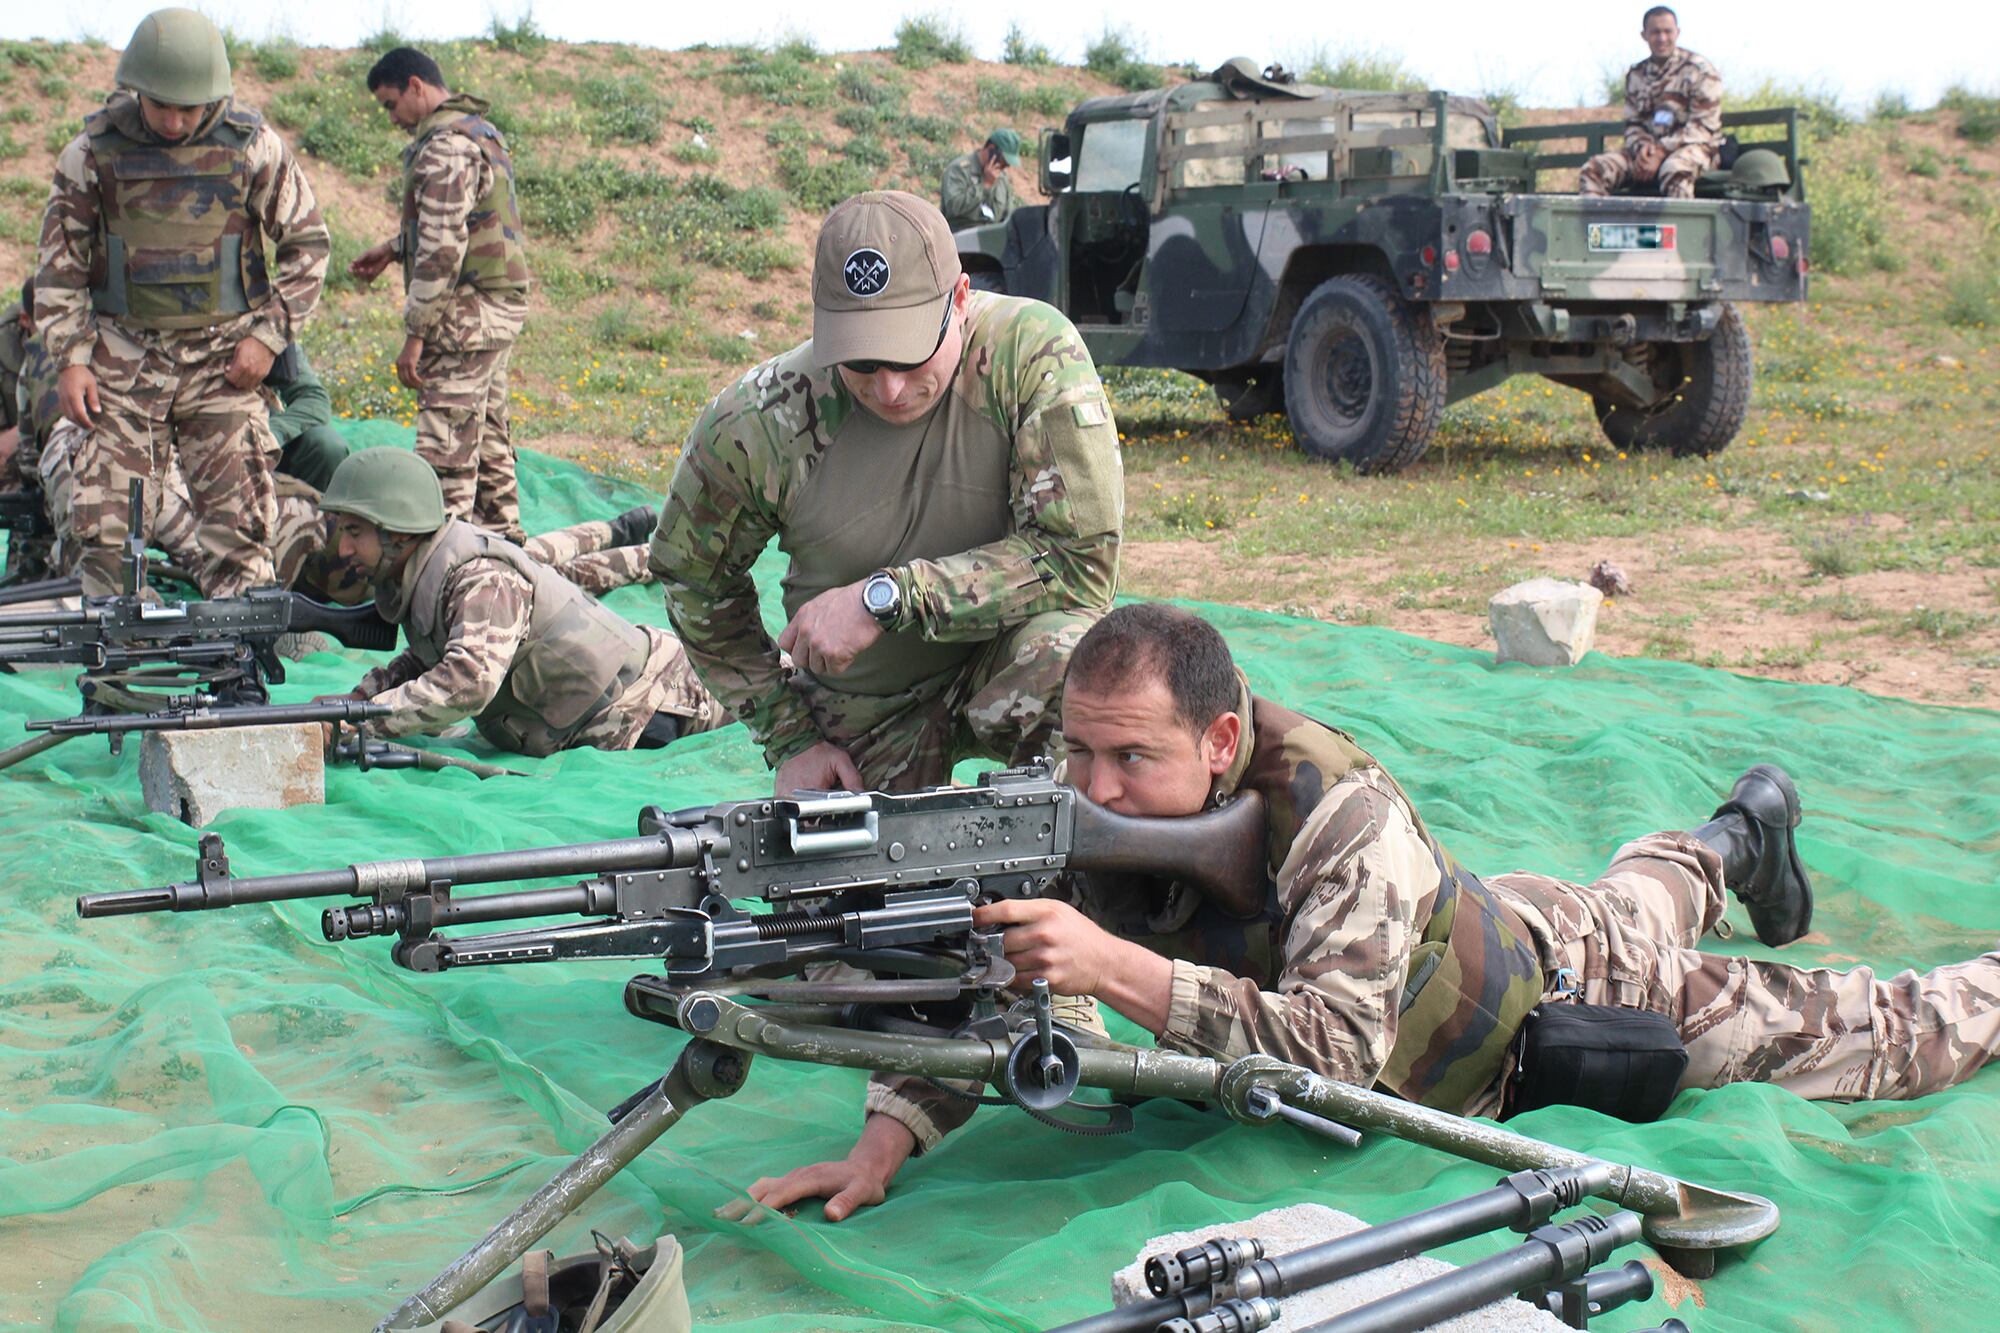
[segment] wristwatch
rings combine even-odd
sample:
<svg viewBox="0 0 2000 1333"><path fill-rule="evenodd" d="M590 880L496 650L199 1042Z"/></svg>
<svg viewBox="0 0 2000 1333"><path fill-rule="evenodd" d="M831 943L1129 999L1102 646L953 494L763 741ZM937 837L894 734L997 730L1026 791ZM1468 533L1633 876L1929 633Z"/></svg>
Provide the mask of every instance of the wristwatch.
<svg viewBox="0 0 2000 1333"><path fill-rule="evenodd" d="M900 614L902 603L900 590L893 576L887 570L878 570L862 583L861 596L864 609L885 629L893 627Z"/></svg>

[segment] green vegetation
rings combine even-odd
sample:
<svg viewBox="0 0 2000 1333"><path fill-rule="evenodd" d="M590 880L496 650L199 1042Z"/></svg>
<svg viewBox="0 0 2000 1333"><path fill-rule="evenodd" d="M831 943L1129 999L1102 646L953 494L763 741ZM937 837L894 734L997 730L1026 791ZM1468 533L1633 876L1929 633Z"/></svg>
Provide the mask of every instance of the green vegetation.
<svg viewBox="0 0 2000 1333"><path fill-rule="evenodd" d="M298 44L290 38L276 37L256 45L248 52L248 65L258 76L269 82L283 82L296 76L300 68L301 50Z"/></svg>
<svg viewBox="0 0 2000 1333"><path fill-rule="evenodd" d="M1354 50L1332 51L1322 44L1309 52L1295 64L1295 72L1302 81L1343 89L1381 91L1417 91L1427 87L1426 80L1408 68L1400 59L1386 53Z"/></svg>
<svg viewBox="0 0 2000 1333"><path fill-rule="evenodd" d="M964 64L972 59L971 48L960 25L941 11L903 19L896 28L893 58L897 64L910 69L925 69L937 64Z"/></svg>
<svg viewBox="0 0 2000 1333"><path fill-rule="evenodd" d="M1031 42L1018 22L1010 24L1004 40L1002 59L1005 64L1039 68L1054 64L1049 48L1044 44Z"/></svg>
<svg viewBox="0 0 2000 1333"><path fill-rule="evenodd" d="M535 22L531 9L526 11L511 25L504 23L496 13L491 20L486 40L496 49L518 55L529 56L538 54L546 48L549 40Z"/></svg>
<svg viewBox="0 0 2000 1333"><path fill-rule="evenodd" d="M810 39L794 38L770 49L740 48L730 52L733 61L721 69L722 84L730 90L758 98L775 106L823 107L833 100L836 86Z"/></svg>
<svg viewBox="0 0 2000 1333"><path fill-rule="evenodd" d="M1977 145L1987 145L2000 136L2000 97L1974 92L1962 86L1952 86L1939 101L1940 108L1958 113L1959 119L1957 130L1959 136Z"/></svg>
<svg viewBox="0 0 2000 1333"><path fill-rule="evenodd" d="M1016 85L1002 79L982 77L976 83L976 102L979 110L999 113L1011 119L1035 116L1059 120L1079 98L1074 88L1058 84L1047 84L1029 87Z"/></svg>
<svg viewBox="0 0 2000 1333"><path fill-rule="evenodd" d="M1132 40L1123 32L1107 28L1100 36L1086 47L1084 65L1086 70L1128 91L1138 91L1162 86L1165 81L1164 72L1159 68L1142 60Z"/></svg>
<svg viewBox="0 0 2000 1333"><path fill-rule="evenodd" d="M395 163L406 141L368 95L360 78L337 76L306 81L272 96L263 110L277 126L297 131L301 149L355 177L369 178Z"/></svg>
<svg viewBox="0 0 2000 1333"><path fill-rule="evenodd" d="M655 89L653 81L642 75L630 75L618 78L593 78L584 80L577 90L577 101L589 109L588 136L593 146L616 142L651 144L659 141L670 110L668 103Z"/></svg>

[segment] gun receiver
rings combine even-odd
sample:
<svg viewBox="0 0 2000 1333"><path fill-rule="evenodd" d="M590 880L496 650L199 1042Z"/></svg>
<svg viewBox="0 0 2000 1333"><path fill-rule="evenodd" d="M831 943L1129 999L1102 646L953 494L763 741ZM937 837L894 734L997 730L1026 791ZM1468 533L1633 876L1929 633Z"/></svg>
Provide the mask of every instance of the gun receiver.
<svg viewBox="0 0 2000 1333"><path fill-rule="evenodd" d="M986 774L979 786L912 793L796 793L792 798L737 801L671 814L650 807L641 815L642 836L625 840L433 859L372 862L342 869L249 879L231 878L220 837L203 837L197 879L167 886L78 898L84 918L163 910L186 911L346 894L370 901L326 910L321 924L329 941L397 933L396 962L419 972L455 966L593 958L659 959L679 981L718 977L751 970L794 970L816 957L864 958L878 970L936 977L964 970L956 955L973 931L972 909L978 902L1039 895L1066 869L1177 878L1233 903L1261 899L1264 877L1262 803L1248 794L1221 810L1185 819L1133 820L1101 810L1036 766ZM439 936L442 927L528 919L559 914L607 919L470 937ZM579 875L591 877L573 886L454 898L456 886ZM773 910L753 916L731 900L759 899Z"/></svg>

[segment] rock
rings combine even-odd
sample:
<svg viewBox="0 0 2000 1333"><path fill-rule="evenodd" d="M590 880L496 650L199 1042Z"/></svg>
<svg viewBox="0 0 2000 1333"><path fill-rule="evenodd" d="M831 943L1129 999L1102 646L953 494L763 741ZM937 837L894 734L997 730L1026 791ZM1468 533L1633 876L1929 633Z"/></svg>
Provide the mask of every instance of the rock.
<svg viewBox="0 0 2000 1333"><path fill-rule="evenodd" d="M324 803L324 764L321 727L315 723L153 732L143 735L139 767L147 808L174 816L195 827L205 827L227 809L279 809Z"/></svg>
<svg viewBox="0 0 2000 1333"><path fill-rule="evenodd" d="M1317 1204L1300 1204L1272 1210L1243 1221L1157 1237L1145 1243L1136 1261L1113 1276L1113 1300L1118 1307L1153 1298L1142 1273L1146 1257L1160 1252L1171 1253L1216 1238L1248 1237L1262 1241L1267 1257L1287 1254L1363 1229L1367 1224L1354 1216ZM1281 1329L1305 1328L1452 1270L1454 1266L1440 1260L1419 1256L1281 1298ZM1554 1333L1569 1327L1556 1317L1509 1297L1474 1312L1428 1326L1439 1333ZM1520 1237L1502 1231L1496 1251Z"/></svg>
<svg viewBox="0 0 2000 1333"><path fill-rule="evenodd" d="M698 150L706 150L709 146L704 134L697 132L692 135L691 142L692 146Z"/></svg>
<svg viewBox="0 0 2000 1333"><path fill-rule="evenodd" d="M1500 662L1518 661L1537 666L1571 666L1592 648L1597 613L1604 596L1596 587L1544 577L1521 582L1497 594L1489 603L1489 620Z"/></svg>
<svg viewBox="0 0 2000 1333"><path fill-rule="evenodd" d="M1607 560L1601 560L1593 566L1587 581L1606 597L1631 595L1634 589L1630 579L1622 569Z"/></svg>
<svg viewBox="0 0 2000 1333"><path fill-rule="evenodd" d="M1946 354L1939 354L1933 357L1933 363L1941 369L1956 370L1962 368L1962 363L1959 359Z"/></svg>

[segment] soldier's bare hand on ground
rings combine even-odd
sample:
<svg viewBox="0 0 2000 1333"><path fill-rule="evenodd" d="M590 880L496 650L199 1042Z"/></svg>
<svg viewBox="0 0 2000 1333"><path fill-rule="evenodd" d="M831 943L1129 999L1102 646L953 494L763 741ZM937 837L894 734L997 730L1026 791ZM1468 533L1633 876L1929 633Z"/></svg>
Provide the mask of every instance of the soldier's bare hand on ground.
<svg viewBox="0 0 2000 1333"><path fill-rule="evenodd" d="M819 594L800 608L780 636L777 647L789 653L797 665L821 680L839 674L882 635L882 627L865 609L861 596L862 580Z"/></svg>
<svg viewBox="0 0 2000 1333"><path fill-rule="evenodd" d="M774 795L785 796L800 790L836 790L859 791L863 789L863 781L853 760L844 749L828 741L821 741L780 765L774 778Z"/></svg>
<svg viewBox="0 0 2000 1333"><path fill-rule="evenodd" d="M261 341L253 337L246 337L238 344L224 373L224 378L231 386L244 391L254 390L263 384L275 360L275 354Z"/></svg>
<svg viewBox="0 0 2000 1333"><path fill-rule="evenodd" d="M399 380L404 386L413 390L421 389L426 381L418 370L418 363L424 351L425 341L420 337L408 336L395 362L395 369Z"/></svg>
<svg viewBox="0 0 2000 1333"><path fill-rule="evenodd" d="M349 274L364 286L369 284L383 272L394 259L392 243L384 242L372 247L353 260L349 266Z"/></svg>
<svg viewBox="0 0 2000 1333"><path fill-rule="evenodd" d="M754 1205L781 1211L809 1198L826 1198L825 1219L839 1223L859 1208L883 1203L889 1183L917 1146L915 1137L900 1121L879 1113L869 1115L848 1158L797 1168L778 1178L760 1178L749 1187L749 1201L738 1201L717 1210L717 1215L735 1220L751 1214Z"/></svg>
<svg viewBox="0 0 2000 1333"><path fill-rule="evenodd" d="M62 415L78 425L88 428L93 427L95 415L102 410L96 378L88 365L77 365L64 368L58 373L58 403Z"/></svg>

